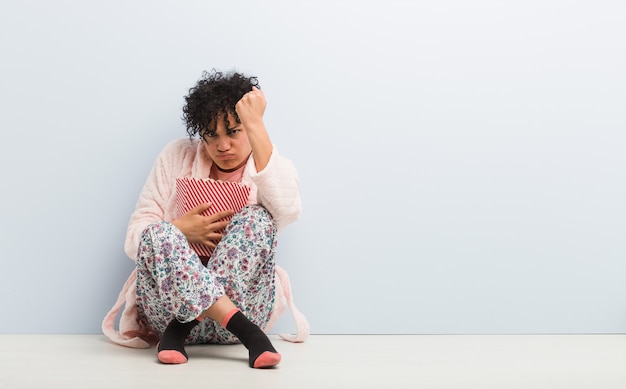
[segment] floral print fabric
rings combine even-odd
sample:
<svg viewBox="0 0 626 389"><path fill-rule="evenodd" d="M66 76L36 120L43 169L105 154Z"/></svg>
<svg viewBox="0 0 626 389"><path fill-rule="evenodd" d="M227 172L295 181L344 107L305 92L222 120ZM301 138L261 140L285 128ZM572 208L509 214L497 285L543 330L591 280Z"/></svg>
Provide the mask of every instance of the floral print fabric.
<svg viewBox="0 0 626 389"><path fill-rule="evenodd" d="M235 214L224 231L222 238L205 267L180 230L170 223L163 221L149 225L143 232L139 246L137 261L137 304L140 321L155 332L162 334L170 321L175 318L182 322L188 322L196 318L222 296L227 295L246 317L262 328L268 323L274 305L275 287L274 257L276 245L276 227L269 212L260 205L250 205ZM226 344L237 343L238 339L214 320L205 317L192 331L187 339L187 344L214 343Z"/></svg>

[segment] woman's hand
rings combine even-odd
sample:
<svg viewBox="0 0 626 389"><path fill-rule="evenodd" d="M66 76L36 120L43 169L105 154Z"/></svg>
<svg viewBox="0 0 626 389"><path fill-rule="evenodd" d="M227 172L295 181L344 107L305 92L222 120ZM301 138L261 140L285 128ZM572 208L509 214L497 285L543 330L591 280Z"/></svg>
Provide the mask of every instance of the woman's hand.
<svg viewBox="0 0 626 389"><path fill-rule="evenodd" d="M262 124L266 105L266 100L263 92L257 88L253 86L251 91L245 94L237 103L235 107L237 114L245 129L257 125Z"/></svg>
<svg viewBox="0 0 626 389"><path fill-rule="evenodd" d="M237 103L235 107L238 116L248 137L254 158L256 170L260 172L266 167L272 153L273 146L266 129L263 121L263 117L266 106L266 101L264 93L260 90L253 86L251 91L245 94Z"/></svg>
<svg viewBox="0 0 626 389"><path fill-rule="evenodd" d="M233 210L222 211L210 216L205 216L201 213L212 207L211 203L205 203L199 205L192 209L184 215L172 222L186 237L190 243L201 243L214 249L221 239L222 235L219 231L226 227L228 221L221 220L234 214Z"/></svg>

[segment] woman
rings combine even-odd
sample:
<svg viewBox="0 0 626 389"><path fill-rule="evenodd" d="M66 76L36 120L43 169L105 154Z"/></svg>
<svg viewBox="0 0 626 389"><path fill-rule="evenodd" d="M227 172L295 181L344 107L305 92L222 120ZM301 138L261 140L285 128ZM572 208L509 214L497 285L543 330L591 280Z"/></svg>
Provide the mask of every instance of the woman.
<svg viewBox="0 0 626 389"><path fill-rule="evenodd" d="M159 340L157 347L159 361L166 364L187 363L188 356L183 345L211 343L227 344L241 342L249 350L249 367L266 368L276 366L282 358L264 332L273 319L276 287L274 259L277 232L285 225L296 220L301 211L297 172L291 162L281 156L271 141L263 120L266 101L256 79L236 72L224 73L214 71L205 73L185 98L184 118L189 136L169 143L160 153L143 188L129 223L125 247L126 254L136 261L136 276L130 278L124 290L126 309L120 321L137 323L135 329L127 332L145 339L151 334ZM180 204L193 200L179 188L184 181L233 182L246 190L245 206L239 210L229 209L213 213L211 202L192 204L183 212ZM106 334L111 338L112 324L120 304L108 314L103 325Z"/></svg>

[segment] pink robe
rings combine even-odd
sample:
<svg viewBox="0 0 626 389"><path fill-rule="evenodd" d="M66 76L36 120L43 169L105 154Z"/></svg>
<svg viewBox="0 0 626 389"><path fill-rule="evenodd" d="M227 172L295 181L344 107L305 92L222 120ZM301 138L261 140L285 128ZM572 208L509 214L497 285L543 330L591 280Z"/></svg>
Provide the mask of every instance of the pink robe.
<svg viewBox="0 0 626 389"><path fill-rule="evenodd" d="M130 219L124 248L127 255L135 262L141 233L151 223L163 220L172 222L176 217L175 180L179 177L190 177L205 178L209 176L212 163L200 140L196 139L182 138L173 141L166 145L157 158L145 183ZM272 214L279 233L284 226L298 219L301 212L301 200L299 194L297 171L289 159L281 157L274 145L272 154L266 167L260 172L256 171L253 156L248 159L241 183L251 187L248 204L261 204ZM104 318L102 325L103 333L113 342L120 345L137 348L148 348L155 335L139 325L136 304L136 270L132 271L124 285L115 304ZM309 323L293 302L289 278L285 270L276 264L276 297L272 315L270 321L264 330L268 332L289 306L296 324L296 334L279 334L283 339L293 342L304 342L310 333ZM119 330L115 330L115 321L123 305L124 307L119 322Z"/></svg>

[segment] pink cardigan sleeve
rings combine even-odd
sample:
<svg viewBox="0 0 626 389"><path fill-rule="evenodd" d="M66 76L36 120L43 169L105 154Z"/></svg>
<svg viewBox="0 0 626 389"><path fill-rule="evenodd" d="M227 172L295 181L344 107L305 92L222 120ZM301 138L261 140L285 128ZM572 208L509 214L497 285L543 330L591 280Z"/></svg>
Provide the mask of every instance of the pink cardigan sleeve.
<svg viewBox="0 0 626 389"><path fill-rule="evenodd" d="M179 139L166 145L155 161L142 189L133 212L129 220L124 248L129 258L136 260L137 252L142 233L149 224L163 220L170 221L171 217L167 209L174 191L175 179L185 161L186 149L191 145L188 140Z"/></svg>
<svg viewBox="0 0 626 389"><path fill-rule="evenodd" d="M297 171L295 167L291 161L281 156L275 146L267 166L260 172L256 171L253 158L250 159L246 168L248 176L257 188L256 201L263 206L271 213L276 224L279 230L298 219L301 213L302 206L299 191L299 179Z"/></svg>

